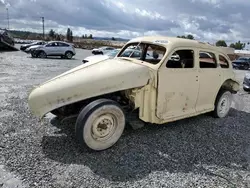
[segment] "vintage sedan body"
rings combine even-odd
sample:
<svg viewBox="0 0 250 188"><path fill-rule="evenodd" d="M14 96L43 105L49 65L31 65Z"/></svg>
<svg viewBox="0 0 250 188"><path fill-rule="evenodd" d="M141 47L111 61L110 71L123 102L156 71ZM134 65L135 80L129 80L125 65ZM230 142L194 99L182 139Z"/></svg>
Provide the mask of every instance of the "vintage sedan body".
<svg viewBox="0 0 250 188"><path fill-rule="evenodd" d="M231 106L231 95L237 93L240 84L236 81L231 62L223 48L217 47L194 40L157 36L149 36L147 37L141 37L130 40L121 50L115 58L97 62L88 62L64 73L42 84L34 89L29 96L29 107L34 114L41 118L49 112L59 116L69 116L73 114L78 114L75 126L76 137L80 143L94 150L104 150L116 143L122 134L129 115L135 113L140 121L156 124L161 124L209 112L213 112L215 117L224 118L228 113ZM132 49L141 50L141 58L133 58L133 54L129 57L122 57L126 49ZM147 58L149 53L151 58ZM209 55L204 56L204 53Z"/></svg>

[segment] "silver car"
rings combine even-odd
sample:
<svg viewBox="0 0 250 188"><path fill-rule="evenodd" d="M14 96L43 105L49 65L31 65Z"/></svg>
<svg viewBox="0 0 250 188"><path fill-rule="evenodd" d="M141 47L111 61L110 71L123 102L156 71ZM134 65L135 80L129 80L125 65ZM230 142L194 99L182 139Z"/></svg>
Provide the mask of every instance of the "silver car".
<svg viewBox="0 0 250 188"><path fill-rule="evenodd" d="M33 51L32 52L32 57L46 58L48 56L61 56L61 58L65 58L70 59L76 54L75 49L73 45L65 42L59 41L51 41L44 45L37 48Z"/></svg>

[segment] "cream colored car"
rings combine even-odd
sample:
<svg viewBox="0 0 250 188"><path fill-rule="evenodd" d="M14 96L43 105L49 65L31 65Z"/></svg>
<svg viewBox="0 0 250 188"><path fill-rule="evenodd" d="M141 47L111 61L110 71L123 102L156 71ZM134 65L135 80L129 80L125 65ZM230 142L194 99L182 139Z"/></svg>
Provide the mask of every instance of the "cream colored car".
<svg viewBox="0 0 250 188"><path fill-rule="evenodd" d="M97 62L88 62L64 73L48 81L37 87L30 93L28 103L33 114L41 118L50 112L58 116L67 117L75 114L78 115L75 126L75 132L77 140L83 145L95 150L103 150L108 148L115 144L121 136L124 130L125 125L131 114L136 114L140 121L156 124L161 124L209 112L213 112L215 117L223 118L227 115L231 107L232 97L239 89L239 83L236 81L231 62L227 55L226 48L216 47L208 44L193 40L158 36L151 36L132 39L124 46L115 58ZM126 49L135 49L135 53L141 50L141 58L134 58L133 53L128 57L122 56Z"/></svg>

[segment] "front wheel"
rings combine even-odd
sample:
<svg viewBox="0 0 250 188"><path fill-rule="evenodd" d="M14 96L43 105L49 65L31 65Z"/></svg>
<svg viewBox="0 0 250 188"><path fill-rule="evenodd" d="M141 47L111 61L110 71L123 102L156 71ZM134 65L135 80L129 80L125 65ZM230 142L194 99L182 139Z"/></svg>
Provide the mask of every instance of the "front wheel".
<svg viewBox="0 0 250 188"><path fill-rule="evenodd" d="M38 56L40 58L46 58L47 56L45 52L43 51L41 51Z"/></svg>
<svg viewBox="0 0 250 188"><path fill-rule="evenodd" d="M231 92L223 90L221 91L220 91L216 99L214 113L213 113L215 117L220 118L226 117L228 114L231 107L232 101L232 96Z"/></svg>
<svg viewBox="0 0 250 188"><path fill-rule="evenodd" d="M75 130L76 137L79 142L82 146L86 146L91 149L99 151L107 149L114 145L118 140L121 136L124 130L125 126L125 117L124 113L119 104L114 101L107 99L99 99L92 102L83 108L78 117L76 121Z"/></svg>

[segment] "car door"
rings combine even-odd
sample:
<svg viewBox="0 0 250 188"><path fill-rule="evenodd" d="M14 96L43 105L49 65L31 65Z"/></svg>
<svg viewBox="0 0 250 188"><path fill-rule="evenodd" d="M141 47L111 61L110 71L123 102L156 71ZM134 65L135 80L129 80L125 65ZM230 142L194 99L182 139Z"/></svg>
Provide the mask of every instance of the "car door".
<svg viewBox="0 0 250 188"><path fill-rule="evenodd" d="M189 116L196 113L195 108L197 99L199 86L198 79L198 70L195 61L195 52L193 48L177 48L169 54L171 54L168 59L160 68L158 74L158 83L157 106L157 116L162 119L167 120L174 118L180 118Z"/></svg>
<svg viewBox="0 0 250 188"><path fill-rule="evenodd" d="M214 108L214 101L216 97L221 84L221 71L215 52L205 49L198 51L199 55L199 63L198 61L199 67L199 73L198 77L199 81L199 93L196 106L196 111L199 112L203 112L211 110ZM200 55L204 53L209 55L207 57Z"/></svg>
<svg viewBox="0 0 250 188"><path fill-rule="evenodd" d="M48 55L55 55L56 51L56 48L57 46L55 42L54 42L47 44L45 47L45 53Z"/></svg>

